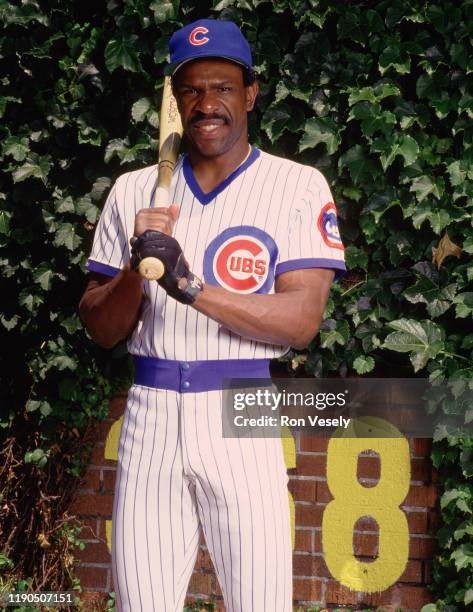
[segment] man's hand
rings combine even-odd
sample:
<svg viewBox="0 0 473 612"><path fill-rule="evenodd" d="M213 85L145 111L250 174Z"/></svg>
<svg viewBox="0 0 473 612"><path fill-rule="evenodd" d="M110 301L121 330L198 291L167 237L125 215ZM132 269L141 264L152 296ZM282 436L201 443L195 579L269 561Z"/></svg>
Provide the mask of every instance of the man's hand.
<svg viewBox="0 0 473 612"><path fill-rule="evenodd" d="M146 208L139 210L135 217L134 232L134 236L137 237L141 236L146 230L155 230L171 236L173 232L174 226L177 220L179 212L179 207L174 204L168 207Z"/></svg>
<svg viewBox="0 0 473 612"><path fill-rule="evenodd" d="M161 260L165 268L165 272L158 282L171 297L184 304L192 304L202 289L202 281L190 271L179 243L172 237L160 231L147 230L137 238L132 247L131 267L136 270L141 260L147 257L154 257Z"/></svg>

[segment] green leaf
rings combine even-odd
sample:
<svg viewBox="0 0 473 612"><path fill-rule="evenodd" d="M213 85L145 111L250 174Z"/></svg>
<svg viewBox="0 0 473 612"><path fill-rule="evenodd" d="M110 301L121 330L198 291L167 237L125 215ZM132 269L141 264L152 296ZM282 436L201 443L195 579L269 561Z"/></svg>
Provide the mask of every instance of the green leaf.
<svg viewBox="0 0 473 612"><path fill-rule="evenodd" d="M432 194L435 198L439 199L443 193L443 189L441 183L435 181L429 176L424 175L413 179L410 191L415 193L417 198L418 202L422 202L428 195Z"/></svg>
<svg viewBox="0 0 473 612"><path fill-rule="evenodd" d="M444 348L444 333L442 329L430 320L419 321L408 319L400 319L388 322L388 326L396 330L388 335L382 346L384 348L398 352L409 352L411 362L416 372L423 368L429 360L437 356Z"/></svg>
<svg viewBox="0 0 473 612"><path fill-rule="evenodd" d="M464 594L464 604L467 605L472 604L473 602L473 588L469 588L471 589L467 589Z"/></svg>
<svg viewBox="0 0 473 612"><path fill-rule="evenodd" d="M42 180L45 185L46 183L48 174L51 167L50 156L47 155L43 156L39 156L35 154L31 154L23 165L13 171L12 175L14 183L18 183L30 178L38 178Z"/></svg>
<svg viewBox="0 0 473 612"><path fill-rule="evenodd" d="M26 136L24 137L10 136L3 141L2 147L2 151L3 155L10 155L17 161L23 161L26 157L29 152L29 140Z"/></svg>
<svg viewBox="0 0 473 612"><path fill-rule="evenodd" d="M28 400L26 404L26 410L29 412L33 412L39 409L41 405L41 401L33 400Z"/></svg>
<svg viewBox="0 0 473 612"><path fill-rule="evenodd" d="M151 106L151 102L149 98L141 98L133 104L131 113L133 120L137 123L143 121L146 117L146 115Z"/></svg>
<svg viewBox="0 0 473 612"><path fill-rule="evenodd" d="M131 34L125 38L113 39L108 42L105 51L105 62L109 72L112 72L119 67L132 72L139 72L143 70L136 50L137 46L138 38L137 34Z"/></svg>
<svg viewBox="0 0 473 612"><path fill-rule="evenodd" d="M379 64L378 64L381 75L382 75L390 69L388 68L393 68L398 74L409 74L411 66L410 57L402 53L399 45L393 44L394 45L389 45L384 49L379 58Z"/></svg>
<svg viewBox="0 0 473 612"><path fill-rule="evenodd" d="M473 544L462 544L451 554L451 559L454 560L457 571L467 568L469 566L473 567Z"/></svg>
<svg viewBox="0 0 473 612"><path fill-rule="evenodd" d="M346 153L340 156L339 163L339 168L347 167L354 182L358 184L362 184L363 180L369 180L375 174L373 161L369 157L369 155L361 145L355 145L349 149Z"/></svg>
<svg viewBox="0 0 473 612"><path fill-rule="evenodd" d="M373 357L364 355L365 356L359 356L353 361L353 366L355 370L358 374L365 374L373 370L375 365L375 361L374 361Z"/></svg>
<svg viewBox="0 0 473 612"><path fill-rule="evenodd" d="M150 3L149 7L153 12L156 24L159 24L170 21L172 21L176 18L177 14L177 9L180 3L167 0L162 1L160 0L156 0Z"/></svg>
<svg viewBox="0 0 473 612"><path fill-rule="evenodd" d="M51 283L53 276L53 272L50 268L47 263L43 263L39 266L33 272L33 279L35 283L39 284L44 291L49 291L51 287Z"/></svg>
<svg viewBox="0 0 473 612"><path fill-rule="evenodd" d="M437 607L436 605L431 603L431 604L424 605L421 609L420 612L439 612Z"/></svg>
<svg viewBox="0 0 473 612"><path fill-rule="evenodd" d="M427 311L432 318L436 318L445 313L453 303L456 292L457 284L453 283L446 286L441 286L437 283L426 277L422 276L415 284L407 288L402 294L410 303L423 303L427 305Z"/></svg>
<svg viewBox="0 0 473 612"><path fill-rule="evenodd" d="M344 345L347 343L350 332L348 322L344 320L336 321L333 319L327 319L322 324L320 333L321 347L330 349L334 347L335 344Z"/></svg>
<svg viewBox="0 0 473 612"><path fill-rule="evenodd" d="M349 269L360 268L367 269L368 265L368 255L365 249L358 248L353 245L348 245L345 249L344 253L345 257L346 264Z"/></svg>
<svg viewBox="0 0 473 612"><path fill-rule="evenodd" d="M261 123L261 128L264 129L272 143L278 140L285 130L292 132L300 131L302 127L303 114L298 107L292 108L287 103L279 103L268 108L263 117Z"/></svg>
<svg viewBox="0 0 473 612"><path fill-rule="evenodd" d="M335 123L327 118L311 118L305 123L304 130L304 134L299 144L299 152L309 148L313 148L322 142L326 147L328 155L334 154L338 149L340 142L340 137Z"/></svg>
<svg viewBox="0 0 473 612"><path fill-rule="evenodd" d="M55 246L65 246L68 250L72 251L76 249L83 239L79 236L78 236L74 227L71 223L62 223L59 227L55 234L54 243Z"/></svg>
<svg viewBox="0 0 473 612"><path fill-rule="evenodd" d="M456 305L456 318L465 318L471 316L473 313L473 292L464 292L458 294L453 300Z"/></svg>
<svg viewBox="0 0 473 612"><path fill-rule="evenodd" d="M10 211L0 210L0 234L8 235L10 231L10 220L12 215Z"/></svg>

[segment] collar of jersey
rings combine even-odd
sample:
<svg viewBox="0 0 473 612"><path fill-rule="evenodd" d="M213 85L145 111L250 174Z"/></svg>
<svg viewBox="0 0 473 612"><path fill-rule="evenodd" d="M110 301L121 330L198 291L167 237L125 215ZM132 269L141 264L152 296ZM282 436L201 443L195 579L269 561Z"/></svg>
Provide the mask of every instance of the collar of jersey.
<svg viewBox="0 0 473 612"><path fill-rule="evenodd" d="M210 192L204 193L199 186L195 178L190 161L189 156L185 155L183 162L183 170L186 181L193 194L203 206L209 203L215 198L257 159L260 155L260 151L255 147L253 147L249 157L233 172L216 187Z"/></svg>

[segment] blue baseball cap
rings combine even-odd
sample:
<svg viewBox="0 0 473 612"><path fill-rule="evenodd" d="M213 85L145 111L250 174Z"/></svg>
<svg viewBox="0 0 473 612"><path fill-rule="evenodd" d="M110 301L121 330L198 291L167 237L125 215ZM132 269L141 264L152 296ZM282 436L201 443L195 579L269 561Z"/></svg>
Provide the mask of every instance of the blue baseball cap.
<svg viewBox="0 0 473 612"><path fill-rule="evenodd" d="M169 42L170 62L163 71L167 75L172 75L185 63L192 60L213 57L231 60L249 69L252 69L252 59L249 44L236 24L230 21L210 19L201 19L183 27L174 33Z"/></svg>

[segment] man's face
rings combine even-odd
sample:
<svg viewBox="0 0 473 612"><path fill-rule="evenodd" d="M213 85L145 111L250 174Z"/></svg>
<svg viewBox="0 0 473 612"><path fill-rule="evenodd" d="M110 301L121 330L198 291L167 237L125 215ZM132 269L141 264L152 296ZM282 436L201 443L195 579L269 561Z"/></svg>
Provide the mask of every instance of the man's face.
<svg viewBox="0 0 473 612"><path fill-rule="evenodd" d="M216 157L224 154L237 144L247 140L247 113L253 109L258 89L256 83L245 88L242 68L234 62L215 58L191 61L180 68L173 79L173 88L182 120L185 133L192 147L203 157Z"/></svg>

